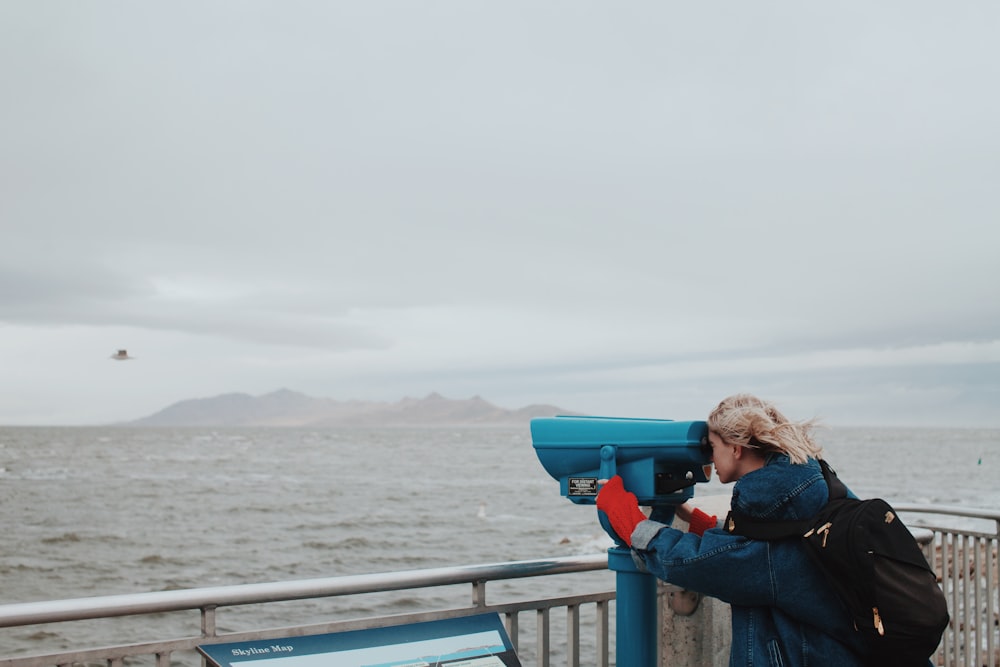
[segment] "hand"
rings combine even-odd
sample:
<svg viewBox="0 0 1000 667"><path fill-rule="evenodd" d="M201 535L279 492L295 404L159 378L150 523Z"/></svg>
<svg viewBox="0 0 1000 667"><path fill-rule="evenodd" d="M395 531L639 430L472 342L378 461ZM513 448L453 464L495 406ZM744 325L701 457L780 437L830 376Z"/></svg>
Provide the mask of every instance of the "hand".
<svg viewBox="0 0 1000 667"><path fill-rule="evenodd" d="M676 517L688 523L688 532L702 536L706 530L716 527L717 523L717 517L713 515L709 515L698 508L686 502L676 507Z"/></svg>
<svg viewBox="0 0 1000 667"><path fill-rule="evenodd" d="M695 508L687 502L675 506L675 514L676 518L690 524L693 512Z"/></svg>
<svg viewBox="0 0 1000 667"><path fill-rule="evenodd" d="M605 514L617 539L627 545L631 547L631 535L639 523L647 519L646 515L640 510L636 496L632 493L625 490L620 476L616 475L604 485L598 494L596 501L598 510Z"/></svg>

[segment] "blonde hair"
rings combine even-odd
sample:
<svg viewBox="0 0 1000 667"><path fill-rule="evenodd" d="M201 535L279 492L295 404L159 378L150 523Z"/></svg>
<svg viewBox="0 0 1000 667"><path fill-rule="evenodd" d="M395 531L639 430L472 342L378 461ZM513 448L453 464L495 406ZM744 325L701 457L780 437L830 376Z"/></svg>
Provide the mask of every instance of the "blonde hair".
<svg viewBox="0 0 1000 667"><path fill-rule="evenodd" d="M793 423L772 404L750 394L737 394L724 399L710 414L707 421L709 430L717 434L727 443L767 451L787 454L792 463L805 463L809 457L820 460L822 449L813 439L811 433L816 424L816 419Z"/></svg>

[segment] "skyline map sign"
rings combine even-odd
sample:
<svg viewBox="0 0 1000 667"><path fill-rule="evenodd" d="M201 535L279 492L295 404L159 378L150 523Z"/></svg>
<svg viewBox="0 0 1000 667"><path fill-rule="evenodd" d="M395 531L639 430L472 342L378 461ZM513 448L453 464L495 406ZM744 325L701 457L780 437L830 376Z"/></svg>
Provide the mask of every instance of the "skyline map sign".
<svg viewBox="0 0 1000 667"><path fill-rule="evenodd" d="M215 667L521 667L505 628L498 614L494 613L396 626L325 634L198 646L198 650Z"/></svg>

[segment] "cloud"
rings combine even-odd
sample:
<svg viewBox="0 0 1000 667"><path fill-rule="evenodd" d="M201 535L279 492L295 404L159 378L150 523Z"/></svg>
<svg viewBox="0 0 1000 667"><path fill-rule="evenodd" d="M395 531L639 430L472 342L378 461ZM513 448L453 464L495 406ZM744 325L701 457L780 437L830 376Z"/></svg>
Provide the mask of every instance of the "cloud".
<svg viewBox="0 0 1000 667"><path fill-rule="evenodd" d="M0 77L9 101L0 111L0 222L0 352L10 396L32 390L0 410L0 422L130 419L175 400L221 391L265 392L284 386L321 396L394 400L405 394L481 395L511 407L534 401L603 412L652 409L666 391L693 413L741 385L860 415L906 403L892 396L946 396L951 413L988 422L995 412L974 396L992 395L981 369L994 369L1000 320L995 183L1000 175L1000 93L983 83L1000 77L989 2L946 11L931 3L789 7L770 3L725 8L644 4L610 10L598 4L415 5L207 3L194 10L166 5L79 5L55 13L25 2L0 8ZM89 365L120 346L143 352L135 370Z"/></svg>
<svg viewBox="0 0 1000 667"><path fill-rule="evenodd" d="M139 277L84 264L76 267L75 275L58 276L48 273L0 271L0 301L3 305L3 320L13 324L68 326L127 327L213 336L271 345L314 347L332 350L380 348L387 346L386 339L366 327L347 321L343 312L326 314L314 311L296 302L294 290L283 289L269 294L267 287L231 286L196 280L184 283L172 282L147 276Z"/></svg>

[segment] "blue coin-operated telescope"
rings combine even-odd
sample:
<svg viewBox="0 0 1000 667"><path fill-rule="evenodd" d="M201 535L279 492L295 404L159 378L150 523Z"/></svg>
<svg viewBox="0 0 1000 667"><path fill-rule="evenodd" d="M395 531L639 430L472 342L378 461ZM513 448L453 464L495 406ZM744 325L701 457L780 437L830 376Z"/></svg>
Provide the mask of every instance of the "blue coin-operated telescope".
<svg viewBox="0 0 1000 667"><path fill-rule="evenodd" d="M560 416L533 419L530 424L533 446L544 469L559 482L561 494L576 504L595 505L600 483L618 474L622 477L624 487L636 495L639 504L652 507L651 519L667 523L673 518L674 507L692 497L694 484L708 481L712 470L707 425L702 421ZM637 568L629 548L620 543L609 550L609 569L616 572L617 600L617 664L630 667L654 667L657 663L658 633L655 578Z"/></svg>
<svg viewBox="0 0 1000 667"><path fill-rule="evenodd" d="M530 423L533 444L540 462L548 473L559 482L561 494L577 504L594 504L598 490L598 480L608 480L616 474L622 477L625 488L636 495L640 504L659 510L672 507L692 497L694 483L708 481L711 473L710 450L707 441L707 424L702 421L674 421L668 420L595 417L561 417L535 418Z"/></svg>

